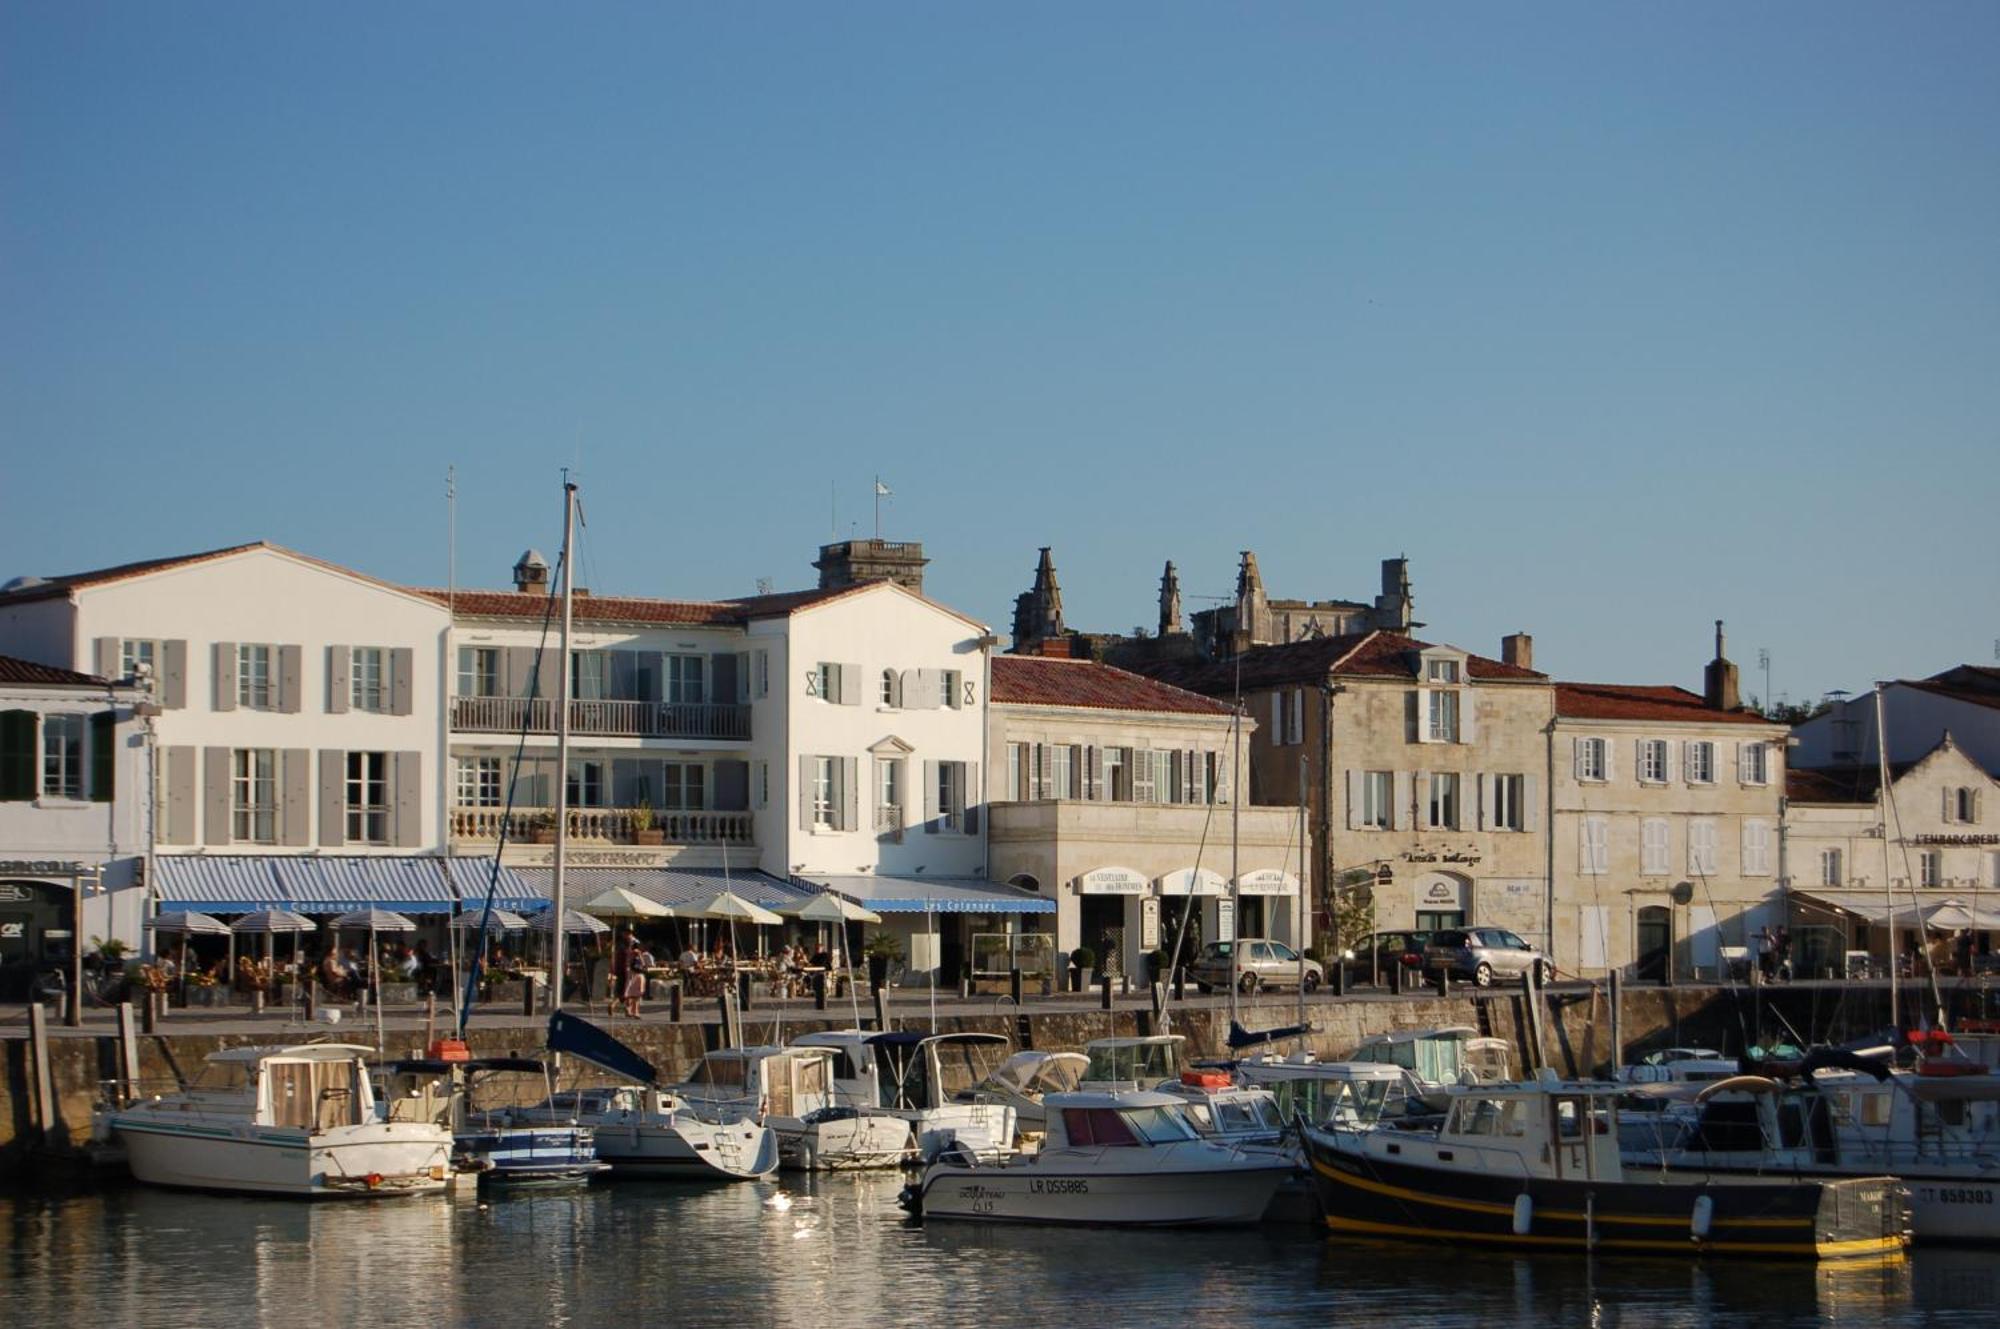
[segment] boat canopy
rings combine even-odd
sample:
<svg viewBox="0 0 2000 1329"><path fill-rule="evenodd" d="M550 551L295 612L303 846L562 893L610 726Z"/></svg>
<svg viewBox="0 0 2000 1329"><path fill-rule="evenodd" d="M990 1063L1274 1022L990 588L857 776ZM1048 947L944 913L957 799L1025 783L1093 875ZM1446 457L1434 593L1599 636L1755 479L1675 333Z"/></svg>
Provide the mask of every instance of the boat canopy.
<svg viewBox="0 0 2000 1329"><path fill-rule="evenodd" d="M989 1076L989 1085L1018 1093L1059 1092L1071 1089L1088 1065L1088 1058L1079 1053L1026 1051L1013 1054Z"/></svg>
<svg viewBox="0 0 2000 1329"><path fill-rule="evenodd" d="M362 1045L323 1043L285 1046L244 1047L224 1049L210 1054L204 1060L216 1064L250 1064L278 1058L302 1061L344 1061L373 1056L375 1049Z"/></svg>

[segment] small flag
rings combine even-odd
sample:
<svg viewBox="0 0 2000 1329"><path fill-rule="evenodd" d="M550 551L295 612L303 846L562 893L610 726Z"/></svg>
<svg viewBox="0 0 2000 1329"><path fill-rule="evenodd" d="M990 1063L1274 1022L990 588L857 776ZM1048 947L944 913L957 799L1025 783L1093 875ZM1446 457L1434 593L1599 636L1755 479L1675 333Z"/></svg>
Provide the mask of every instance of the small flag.
<svg viewBox="0 0 2000 1329"><path fill-rule="evenodd" d="M883 497L892 496L893 491L885 484L878 479L875 483L875 494L879 497Z"/></svg>

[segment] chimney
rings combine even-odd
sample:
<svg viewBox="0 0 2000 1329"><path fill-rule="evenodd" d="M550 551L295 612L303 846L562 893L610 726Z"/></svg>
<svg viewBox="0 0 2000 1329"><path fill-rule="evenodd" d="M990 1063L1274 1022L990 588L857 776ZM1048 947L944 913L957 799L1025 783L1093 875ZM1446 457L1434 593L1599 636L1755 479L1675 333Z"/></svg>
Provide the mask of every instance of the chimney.
<svg viewBox="0 0 2000 1329"><path fill-rule="evenodd" d="M1503 663L1525 669L1533 670L1533 644L1531 635L1525 632L1518 632L1503 637L1501 644L1501 658Z"/></svg>
<svg viewBox="0 0 2000 1329"><path fill-rule="evenodd" d="M513 568L513 578L516 591L520 593L546 593L549 579L549 564L539 551L530 548L523 553Z"/></svg>
<svg viewBox="0 0 2000 1329"><path fill-rule="evenodd" d="M1727 657L1723 620L1715 620L1715 657L1706 668L1704 676L1704 701L1710 709L1732 711L1740 709L1738 669Z"/></svg>

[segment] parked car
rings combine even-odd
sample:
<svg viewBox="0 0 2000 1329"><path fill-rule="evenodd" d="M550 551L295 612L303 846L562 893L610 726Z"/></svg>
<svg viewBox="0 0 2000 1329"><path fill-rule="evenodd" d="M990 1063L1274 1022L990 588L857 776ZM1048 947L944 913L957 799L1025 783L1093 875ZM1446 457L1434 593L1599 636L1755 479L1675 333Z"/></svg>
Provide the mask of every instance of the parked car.
<svg viewBox="0 0 2000 1329"><path fill-rule="evenodd" d="M1540 982L1546 983L1554 977L1554 963L1517 935L1501 928L1444 929L1433 934L1425 950L1425 973L1432 978L1445 974L1468 979L1483 988L1498 978L1515 978L1536 968Z"/></svg>
<svg viewBox="0 0 2000 1329"><path fill-rule="evenodd" d="M1287 944L1252 937L1236 943L1212 942L1205 945L1190 967L1189 975L1202 993L1226 987L1230 981L1232 945L1241 945L1244 949L1238 968L1238 987L1247 994L1259 987L1288 987L1300 984L1300 960L1297 952ZM1315 991L1324 981L1324 968L1316 961L1308 959L1304 961L1303 986L1305 992Z"/></svg>
<svg viewBox="0 0 2000 1329"><path fill-rule="evenodd" d="M1422 978L1425 948L1432 934L1427 931L1386 931L1374 933L1355 947L1344 963L1351 981L1378 980L1385 984L1392 982L1392 971L1401 966L1407 978Z"/></svg>

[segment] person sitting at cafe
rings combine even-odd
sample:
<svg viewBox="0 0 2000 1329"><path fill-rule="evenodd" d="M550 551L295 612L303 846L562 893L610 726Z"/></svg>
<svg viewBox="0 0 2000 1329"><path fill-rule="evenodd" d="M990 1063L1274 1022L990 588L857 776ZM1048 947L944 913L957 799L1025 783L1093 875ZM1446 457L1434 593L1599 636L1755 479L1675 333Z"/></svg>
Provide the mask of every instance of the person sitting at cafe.
<svg viewBox="0 0 2000 1329"><path fill-rule="evenodd" d="M353 981L346 966L342 961L338 948L329 947L320 964L320 984L334 997L345 997L351 992Z"/></svg>
<svg viewBox="0 0 2000 1329"><path fill-rule="evenodd" d="M691 972L700 966L701 960L700 954L691 940L684 949L680 957L679 962L681 969L686 972Z"/></svg>

